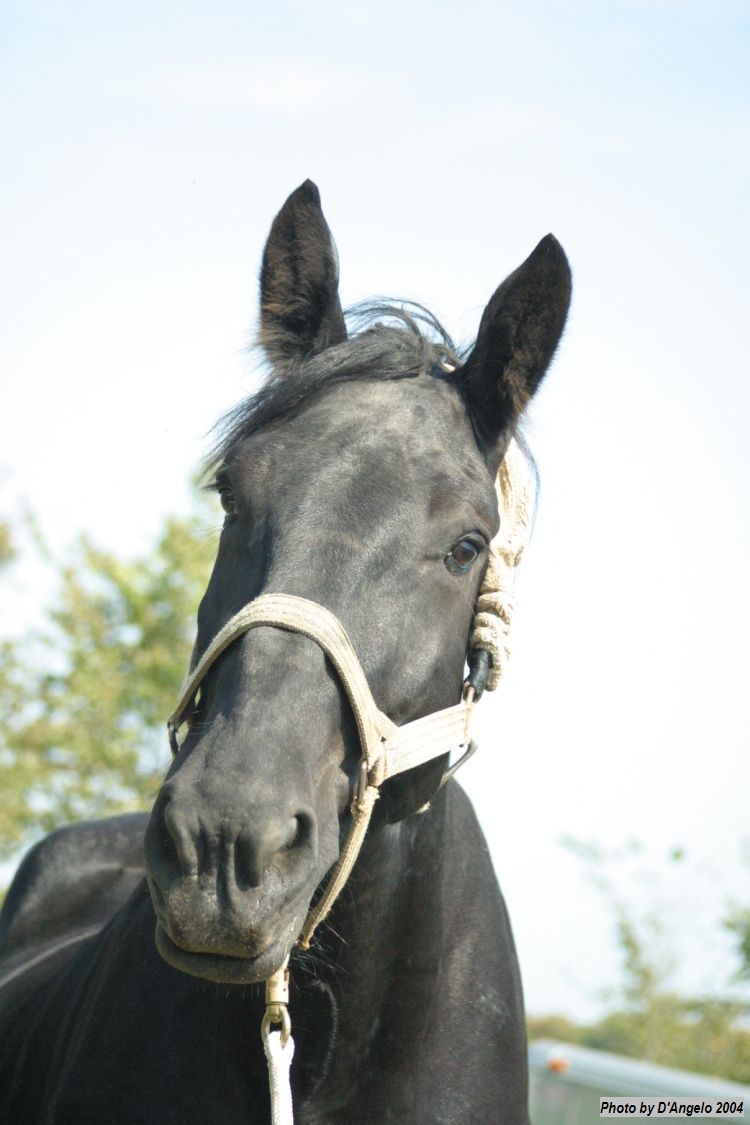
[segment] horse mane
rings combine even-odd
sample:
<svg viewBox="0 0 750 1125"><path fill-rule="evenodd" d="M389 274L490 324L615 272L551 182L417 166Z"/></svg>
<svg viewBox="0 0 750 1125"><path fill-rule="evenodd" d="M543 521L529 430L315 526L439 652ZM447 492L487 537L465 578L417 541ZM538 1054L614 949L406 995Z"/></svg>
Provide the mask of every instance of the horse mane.
<svg viewBox="0 0 750 1125"><path fill-rule="evenodd" d="M443 326L431 312L415 302L404 301L397 304L385 299L356 304L345 312L349 335L346 340L306 359L290 372L279 375L271 370L258 390L225 413L213 429L217 437L204 465L205 475L214 474L229 460L237 444L270 423L294 413L323 387L335 383L364 380L383 381L417 377L423 374L452 381L452 372L462 364L462 355Z"/></svg>
<svg viewBox="0 0 750 1125"><path fill-rule="evenodd" d="M356 304L344 311L349 335L346 340L304 360L290 372L280 375L270 369L260 388L223 414L214 427L216 440L204 463L201 475L210 491L221 468L229 462L238 443L273 422L293 414L328 384L363 380L386 381L427 375L455 383L454 372L462 365L471 347L458 347L436 316L421 304L406 300L397 302L381 298ZM536 462L523 435L517 427L513 435L525 461L530 476L533 499L530 518L534 523L539 484ZM513 486L507 472L500 471L497 480L498 496L507 504Z"/></svg>

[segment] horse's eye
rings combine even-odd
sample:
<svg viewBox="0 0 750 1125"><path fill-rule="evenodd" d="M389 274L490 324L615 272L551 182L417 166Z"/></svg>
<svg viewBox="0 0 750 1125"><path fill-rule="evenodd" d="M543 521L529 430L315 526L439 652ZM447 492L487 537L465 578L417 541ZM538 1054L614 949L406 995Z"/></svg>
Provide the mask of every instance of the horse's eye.
<svg viewBox="0 0 750 1125"><path fill-rule="evenodd" d="M236 515L237 509L231 488L227 485L224 485L219 488L219 495L221 506L228 515Z"/></svg>
<svg viewBox="0 0 750 1125"><path fill-rule="evenodd" d="M463 572L468 570L478 557L479 553L479 549L475 543L468 539L463 539L454 545L450 553L446 558L446 564L450 570Z"/></svg>

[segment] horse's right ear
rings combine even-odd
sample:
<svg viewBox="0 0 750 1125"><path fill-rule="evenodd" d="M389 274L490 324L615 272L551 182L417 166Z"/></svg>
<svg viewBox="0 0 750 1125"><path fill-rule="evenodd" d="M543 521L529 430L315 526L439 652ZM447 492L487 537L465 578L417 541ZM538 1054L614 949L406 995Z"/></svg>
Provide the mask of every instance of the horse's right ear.
<svg viewBox="0 0 750 1125"><path fill-rule="evenodd" d="M519 417L538 388L554 354L565 324L571 296L571 274L566 255L554 236L547 235L524 262L498 288L483 313L475 346L458 373L459 384L474 424L475 431L488 461L496 469Z"/></svg>
<svg viewBox="0 0 750 1125"><path fill-rule="evenodd" d="M259 341L278 374L286 373L308 356L346 339L346 330L338 293L338 259L335 246L321 208L318 188L312 181L307 180L289 196L273 223L264 252L260 278L261 318Z"/></svg>

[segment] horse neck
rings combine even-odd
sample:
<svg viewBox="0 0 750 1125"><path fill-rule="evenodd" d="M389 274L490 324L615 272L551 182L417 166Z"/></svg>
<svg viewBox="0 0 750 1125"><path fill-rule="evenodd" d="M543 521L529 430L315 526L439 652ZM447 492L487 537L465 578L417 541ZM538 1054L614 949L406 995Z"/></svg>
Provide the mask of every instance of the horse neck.
<svg viewBox="0 0 750 1125"><path fill-rule="evenodd" d="M316 958L317 987L326 989L330 1015L322 1018L328 1025L331 1072L327 1086L334 1099L336 1089L351 1090L351 1083L368 1058L376 1057L382 1049L382 1036L387 1035L391 1048L409 1058L414 1042L419 1041L439 972L443 929L443 860L446 823L446 791L440 792L429 811L378 831L366 841L347 888L331 914L330 925L322 936L322 960Z"/></svg>
<svg viewBox="0 0 750 1125"><path fill-rule="evenodd" d="M331 927L344 938L340 954L360 963L382 963L388 957L387 936L403 930L416 937L426 919L420 907L432 902L437 911L441 903L432 896L439 893L442 874L441 859L446 817L446 792L441 791L426 811L380 829L367 838L351 876L348 890L337 905Z"/></svg>

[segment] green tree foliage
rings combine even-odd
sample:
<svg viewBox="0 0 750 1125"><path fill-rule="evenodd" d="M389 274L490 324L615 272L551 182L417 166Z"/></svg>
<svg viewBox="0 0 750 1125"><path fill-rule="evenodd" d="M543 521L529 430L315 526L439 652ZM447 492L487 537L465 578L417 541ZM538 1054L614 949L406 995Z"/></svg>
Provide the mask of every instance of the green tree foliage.
<svg viewBox="0 0 750 1125"><path fill-rule="evenodd" d="M0 521L0 566L8 562L13 558L14 554L11 531L7 523Z"/></svg>
<svg viewBox="0 0 750 1125"><path fill-rule="evenodd" d="M737 980L750 981L750 906L734 903L724 923L727 930L734 935L740 963L737 972ZM750 837L744 840L744 857L745 866L750 870Z"/></svg>
<svg viewBox="0 0 750 1125"><path fill-rule="evenodd" d="M623 960L623 1006L586 1030L582 1044L670 1066L750 1084L750 1033L745 1025L748 1007L741 1002L717 997L685 997L668 988L664 974L647 954L635 922L622 910L616 924Z"/></svg>
<svg viewBox="0 0 750 1125"><path fill-rule="evenodd" d="M618 857L608 856L598 846L568 840L565 845L576 853L588 868L589 879L606 898L613 913L622 967L620 986L611 1012L593 1025L577 1025L561 1016L548 1016L528 1021L531 1038L553 1038L669 1066L750 1084L750 1031L748 1027L749 1006L737 1000L718 997L691 997L681 995L668 987L670 967L658 951L663 946L664 926L658 910L641 917L616 899L607 871L608 862L637 854L639 846L631 844ZM735 912L737 935L747 937L750 918L748 910ZM681 863L685 856L677 849L670 856L671 863Z"/></svg>
<svg viewBox="0 0 750 1125"><path fill-rule="evenodd" d="M750 980L750 908L735 907L726 921L726 928L735 935L740 959L740 965L737 973L738 977Z"/></svg>
<svg viewBox="0 0 750 1125"><path fill-rule="evenodd" d="M185 672L193 638L196 609L207 580L216 545L198 520L167 519L153 554L127 562L95 547L88 538L81 538L64 564L55 566L59 590L45 629L32 636L0 642L0 854L8 855L43 832L72 820L149 806L169 759L164 723Z"/></svg>

